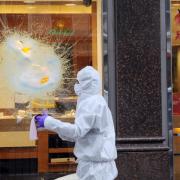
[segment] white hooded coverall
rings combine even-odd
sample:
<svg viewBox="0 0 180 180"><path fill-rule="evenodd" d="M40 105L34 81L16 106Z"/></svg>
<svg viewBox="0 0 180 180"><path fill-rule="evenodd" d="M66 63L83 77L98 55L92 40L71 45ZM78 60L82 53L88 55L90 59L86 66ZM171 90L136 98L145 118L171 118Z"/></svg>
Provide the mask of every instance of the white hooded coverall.
<svg viewBox="0 0 180 180"><path fill-rule="evenodd" d="M114 161L117 157L117 153L115 145L115 134L113 122L111 113L103 97L99 94L101 85L100 84L100 80L98 72L93 68L91 66L87 66L78 72L77 77L79 84L75 84L75 91L78 96L78 99L76 111L75 123L73 124L54 119L53 117L49 116L45 119L45 128L55 132L64 140L70 141L74 141L75 143L74 153L77 158L78 164L77 170L76 172L80 180L113 180L117 175L117 170L116 165Z"/></svg>

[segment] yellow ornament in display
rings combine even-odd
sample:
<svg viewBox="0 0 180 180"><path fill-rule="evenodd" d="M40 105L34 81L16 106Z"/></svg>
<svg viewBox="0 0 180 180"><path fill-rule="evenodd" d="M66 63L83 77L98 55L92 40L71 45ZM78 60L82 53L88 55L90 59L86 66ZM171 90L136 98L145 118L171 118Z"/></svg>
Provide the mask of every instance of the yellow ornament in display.
<svg viewBox="0 0 180 180"><path fill-rule="evenodd" d="M25 47L21 49L23 50L22 51L25 53L29 53L30 49L29 47Z"/></svg>
<svg viewBox="0 0 180 180"><path fill-rule="evenodd" d="M40 84L44 84L48 82L49 81L49 77L47 76L43 77L40 81Z"/></svg>

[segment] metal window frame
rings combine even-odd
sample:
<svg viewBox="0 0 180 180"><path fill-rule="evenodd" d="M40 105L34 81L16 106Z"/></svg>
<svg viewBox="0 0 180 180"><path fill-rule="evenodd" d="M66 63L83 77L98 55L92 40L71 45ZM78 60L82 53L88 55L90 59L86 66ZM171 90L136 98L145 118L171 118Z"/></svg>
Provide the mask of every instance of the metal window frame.
<svg viewBox="0 0 180 180"><path fill-rule="evenodd" d="M108 35L108 41L107 45L108 55L108 85L109 89L108 94L108 103L111 110L115 125L117 128L116 124L117 120L116 119L116 85L115 80L116 74L116 70L115 65L116 67L115 58L115 32L114 11L114 0L107 0L107 11Z"/></svg>

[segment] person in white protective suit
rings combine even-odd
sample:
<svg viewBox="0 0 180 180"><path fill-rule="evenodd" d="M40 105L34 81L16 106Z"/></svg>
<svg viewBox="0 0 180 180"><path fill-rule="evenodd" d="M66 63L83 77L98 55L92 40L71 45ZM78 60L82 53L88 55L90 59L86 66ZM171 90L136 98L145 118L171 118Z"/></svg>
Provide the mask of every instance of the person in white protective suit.
<svg viewBox="0 0 180 180"><path fill-rule="evenodd" d="M76 112L75 123L73 124L54 119L54 118L45 114L35 116L35 120L39 127L44 127L49 130L56 132L63 140L71 141L75 142L74 154L77 158L78 165L76 173L80 180L114 180L117 176L117 170L116 165L114 160L117 158L117 153L115 143L115 134L113 121L112 116L107 104L102 95L100 95L101 81L98 73L92 66L87 66L79 71L77 75L78 84L76 83L74 87L75 92L78 96Z"/></svg>

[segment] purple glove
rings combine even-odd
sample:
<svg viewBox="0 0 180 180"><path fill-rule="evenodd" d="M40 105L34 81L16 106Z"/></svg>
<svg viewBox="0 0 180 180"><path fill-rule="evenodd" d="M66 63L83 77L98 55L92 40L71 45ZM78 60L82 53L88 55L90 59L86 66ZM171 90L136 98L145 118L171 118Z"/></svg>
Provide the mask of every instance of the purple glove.
<svg viewBox="0 0 180 180"><path fill-rule="evenodd" d="M37 128L43 128L44 126L44 122L48 115L47 113L42 113L44 114L39 114L34 117Z"/></svg>

